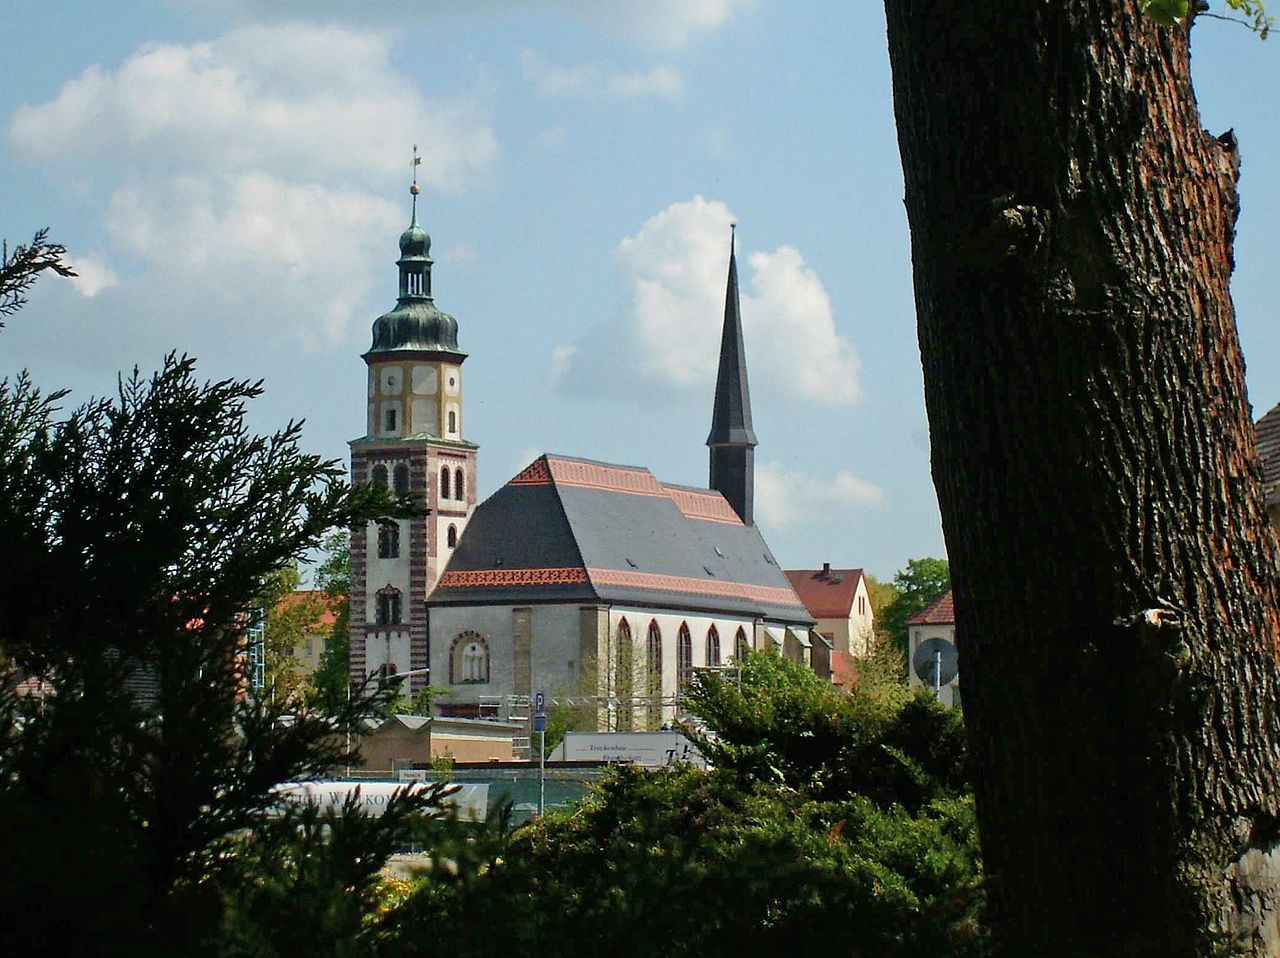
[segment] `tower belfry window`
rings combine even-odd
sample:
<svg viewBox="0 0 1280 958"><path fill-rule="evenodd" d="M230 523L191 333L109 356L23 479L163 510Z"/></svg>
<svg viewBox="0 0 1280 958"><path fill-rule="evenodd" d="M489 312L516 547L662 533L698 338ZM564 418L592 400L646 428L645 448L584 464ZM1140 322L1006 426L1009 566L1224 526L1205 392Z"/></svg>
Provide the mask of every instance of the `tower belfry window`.
<svg viewBox="0 0 1280 958"><path fill-rule="evenodd" d="M465 498L464 493L464 474L462 468L458 467L455 472L454 494L457 499L461 500Z"/></svg>
<svg viewBox="0 0 1280 958"><path fill-rule="evenodd" d="M383 625L398 624L402 622L402 595L400 591L389 585L376 592L376 624Z"/></svg>
<svg viewBox="0 0 1280 958"><path fill-rule="evenodd" d="M395 408L388 408L385 413L385 430L389 432L394 432L397 428L397 412Z"/></svg>
<svg viewBox="0 0 1280 958"><path fill-rule="evenodd" d="M447 466L441 468L440 477L440 490L439 494L441 499L450 499L450 472Z"/></svg>
<svg viewBox="0 0 1280 958"><path fill-rule="evenodd" d="M378 535L378 558L398 558L400 553L400 543L399 524L394 522L380 524Z"/></svg>
<svg viewBox="0 0 1280 958"><path fill-rule="evenodd" d="M456 412L451 410L448 414L448 432L453 435L457 430L456 421Z"/></svg>

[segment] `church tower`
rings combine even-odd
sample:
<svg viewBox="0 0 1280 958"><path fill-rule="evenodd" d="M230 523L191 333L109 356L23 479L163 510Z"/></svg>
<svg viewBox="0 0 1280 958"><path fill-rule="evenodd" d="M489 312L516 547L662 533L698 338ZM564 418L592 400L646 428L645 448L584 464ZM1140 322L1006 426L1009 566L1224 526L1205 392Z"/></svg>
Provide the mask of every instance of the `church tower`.
<svg viewBox="0 0 1280 958"><path fill-rule="evenodd" d="M373 322L371 348L362 356L368 367L367 435L350 442L352 482L388 484L397 495L411 497L426 506L426 516L372 524L354 533L351 541L350 674L355 682L384 666L395 673L428 666L426 598L448 561L476 504L476 445L464 439L462 364L466 358L457 343L458 322L435 305L432 289L431 239L417 221L416 204L420 190L414 177L411 223L399 238L399 296L395 307ZM408 692L426 687L428 675L411 676Z"/></svg>
<svg viewBox="0 0 1280 958"><path fill-rule="evenodd" d="M754 448L757 442L752 426L748 380L740 308L736 262L736 231L732 234L720 355L711 429L707 442L710 452L710 488L721 492L746 525L753 525L754 472Z"/></svg>

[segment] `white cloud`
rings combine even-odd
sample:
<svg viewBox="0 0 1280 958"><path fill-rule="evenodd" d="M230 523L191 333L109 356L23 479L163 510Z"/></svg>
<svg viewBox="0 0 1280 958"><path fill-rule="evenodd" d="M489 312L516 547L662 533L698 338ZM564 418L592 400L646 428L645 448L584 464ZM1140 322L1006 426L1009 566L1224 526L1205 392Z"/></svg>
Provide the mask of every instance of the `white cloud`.
<svg viewBox="0 0 1280 958"><path fill-rule="evenodd" d="M119 284L118 278L112 269L103 263L98 256L68 258L68 262L78 275L69 278L72 284L80 294L86 298L92 298L104 290L112 288Z"/></svg>
<svg viewBox="0 0 1280 958"><path fill-rule="evenodd" d="M549 63L535 51L528 50L521 52L520 61L525 77L541 96L555 97L632 99L651 96L674 100L683 95L685 87L682 74L674 68L667 66L656 66L644 71L620 71L601 63L590 63L567 67L557 66Z"/></svg>
<svg viewBox="0 0 1280 958"><path fill-rule="evenodd" d="M714 384L723 318L729 233L734 218L724 203L697 196L690 201L674 203L645 222L637 233L621 241L614 257L623 303L612 321L598 325L577 346L577 354L560 354L558 381L565 390L612 394L644 384L690 390ZM781 246L772 251L739 255L741 302L749 370L754 390L836 406L849 406L859 397L859 361L850 343L838 334L829 297L820 279L794 247ZM601 375L600 370L634 367L639 376Z"/></svg>
<svg viewBox="0 0 1280 958"><path fill-rule="evenodd" d="M388 39L377 34L295 24L285 28L248 27L207 43L148 45L111 72L94 65L65 84L53 101L17 110L9 131L11 144L27 159L46 164L92 159L92 168L107 176L125 169L136 176L170 172L253 170L304 181L404 176L413 137L423 146L422 179L434 189L458 193L484 177L496 156L497 142L482 105L474 97L453 101L424 98L391 64Z"/></svg>
<svg viewBox="0 0 1280 958"><path fill-rule="evenodd" d="M883 503L885 494L882 489L843 470L830 479L820 479L797 471L787 470L778 462L757 463L755 475L755 501L761 522L768 526L779 527L830 519L832 514L854 508L877 508Z"/></svg>
<svg viewBox="0 0 1280 958"><path fill-rule="evenodd" d="M252 19L271 21L305 19L364 25L370 24L403 26L409 20L438 20L450 16L497 16L507 12L540 12L548 15L578 18L603 31L644 46L670 50L682 47L695 37L721 28L735 13L754 6L757 0L473 0L462 6L454 0L366 0L358 5L345 0L170 0L176 6L209 11L217 15L238 14Z"/></svg>
<svg viewBox="0 0 1280 958"><path fill-rule="evenodd" d="M523 448L517 455L512 464L510 472L512 476L516 475L527 467L535 460L543 455L544 451L540 446L530 445Z"/></svg>
<svg viewBox="0 0 1280 958"><path fill-rule="evenodd" d="M353 315L371 292L379 269L391 288L389 239L402 224L404 212L388 200L283 182L262 174L249 174L212 186L183 177L151 188L125 187L114 193L105 222L115 246L127 255L151 260L148 287L185 291L184 301L210 302L252 291L252 314L244 317L257 325L268 315L272 323L288 328L310 345L337 343ZM236 315L232 310L219 310L221 320Z"/></svg>
<svg viewBox="0 0 1280 958"><path fill-rule="evenodd" d="M393 289L394 239L407 218L409 147L417 139L424 159L418 173L430 191L464 192L485 180L497 156L497 143L481 93L450 100L426 98L392 64L389 37L330 26L240 28L208 43L147 45L111 70L95 65L71 80L49 102L21 107L12 117L7 138L18 155L54 170L74 170L90 179L88 187L108 196L105 224L108 247L79 287L88 296L118 281L130 301L132 289L175 294L183 307L160 314L169 323L208 321L259 328L268 315L270 329L314 346L338 341L377 282ZM130 279L117 281L109 259L130 261Z"/></svg>

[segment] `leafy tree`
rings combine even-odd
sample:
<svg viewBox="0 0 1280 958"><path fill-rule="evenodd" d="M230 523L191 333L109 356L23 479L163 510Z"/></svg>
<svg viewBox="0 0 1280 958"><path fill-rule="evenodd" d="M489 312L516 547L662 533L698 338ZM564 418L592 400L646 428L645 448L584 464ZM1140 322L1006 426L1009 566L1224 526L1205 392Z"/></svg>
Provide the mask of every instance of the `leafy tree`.
<svg viewBox="0 0 1280 958"><path fill-rule="evenodd" d="M949 565L947 559L922 558L908 560L907 567L896 573L892 581L893 598L883 609L877 608L877 630L904 654L908 647L908 620L926 608L943 595L950 587Z"/></svg>
<svg viewBox="0 0 1280 958"><path fill-rule="evenodd" d="M202 945L205 952L236 958L289 958L300 954L341 957L373 954L386 934L383 924L409 888L389 875L383 865L394 852L424 840L446 849L441 831L453 835L459 824L448 819L434 826L424 822L417 809L438 801L443 787L432 785L415 801L395 801L379 819L360 814L356 796L347 800L341 814L310 805L285 807L276 817L257 817L248 831L233 838L229 866L211 883L221 897L224 919Z"/></svg>
<svg viewBox="0 0 1280 958"><path fill-rule="evenodd" d="M315 582L328 597L335 619L321 656L319 665L311 679L316 698L317 707L329 714L336 714L342 708L347 696L350 677L349 669L350 585L349 554L349 533L342 531L329 534L324 541L323 548L324 558L316 569Z"/></svg>
<svg viewBox="0 0 1280 958"><path fill-rule="evenodd" d="M1250 955L1275 955L1280 896L1276 824L1280 818L1280 661L1280 568L1266 511L1230 291L1239 158L1235 137L1202 130L1190 77L1189 23L1161 27L1133 1L970 3L962 12L939 0L885 0L935 481L952 570L968 724L994 934L1003 954L1208 956L1233 943Z"/></svg>
<svg viewBox="0 0 1280 958"><path fill-rule="evenodd" d="M304 636L315 631L331 604L323 597L300 591L301 577L297 564L291 562L271 574L260 598L260 608L264 610L264 640L266 655L266 684L269 695L286 695L298 692L314 680L302 672L302 664L295 653Z"/></svg>
<svg viewBox="0 0 1280 958"><path fill-rule="evenodd" d="M976 830L962 770L965 752L960 718L927 697L913 697L897 683L865 683L848 696L773 652L748 655L738 680L700 672L685 705L716 732L714 739L689 730L718 767L709 773L687 765L654 771L628 767L615 768L576 811L539 820L474 854L465 882L442 884L434 877L405 903L389 927L396 954L452 953L467 956L552 949L562 954L704 956L771 953L978 956L986 954Z"/></svg>
<svg viewBox="0 0 1280 958"><path fill-rule="evenodd" d="M241 836L260 825L276 783L321 774L346 760L334 721L291 693L259 698L245 687L244 632L273 576L317 544L326 530L401 512L382 489L349 488L336 464L301 452L298 423L263 438L245 428L245 403L262 393L259 382L197 380L192 359L170 355L155 376L123 378L114 399L96 399L60 416L61 393L43 396L24 374L0 384L0 534L9 560L0 587L0 643L7 673L0 682L0 913L9 947L27 953L166 954L191 952L222 926L226 900L255 880L243 866ZM378 709L391 691L359 689L335 716L338 726L357 722ZM42 677L52 690L41 699L15 695L15 679ZM19 258L16 279L7 257L0 288L20 290L32 260Z"/></svg>

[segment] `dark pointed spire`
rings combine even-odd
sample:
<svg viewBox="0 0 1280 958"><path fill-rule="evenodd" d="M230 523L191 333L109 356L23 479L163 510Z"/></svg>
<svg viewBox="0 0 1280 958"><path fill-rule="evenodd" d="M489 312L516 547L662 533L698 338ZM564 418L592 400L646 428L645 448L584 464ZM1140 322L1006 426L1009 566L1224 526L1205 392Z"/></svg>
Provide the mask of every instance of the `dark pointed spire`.
<svg viewBox="0 0 1280 958"><path fill-rule="evenodd" d="M736 265L736 223L732 234L720 355L711 429L707 442L710 451L710 487L721 492L747 525L753 523L753 494L754 448L757 444L752 422Z"/></svg>

